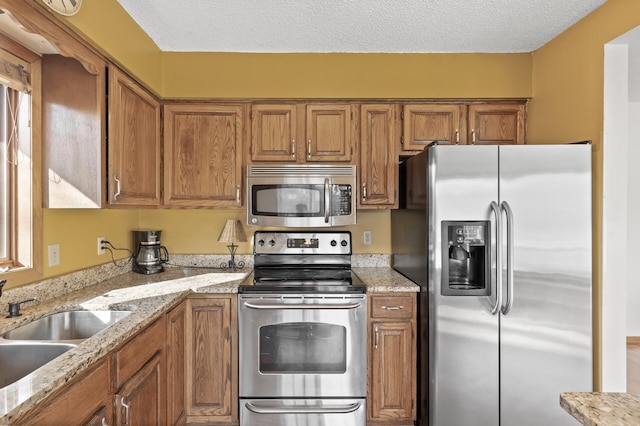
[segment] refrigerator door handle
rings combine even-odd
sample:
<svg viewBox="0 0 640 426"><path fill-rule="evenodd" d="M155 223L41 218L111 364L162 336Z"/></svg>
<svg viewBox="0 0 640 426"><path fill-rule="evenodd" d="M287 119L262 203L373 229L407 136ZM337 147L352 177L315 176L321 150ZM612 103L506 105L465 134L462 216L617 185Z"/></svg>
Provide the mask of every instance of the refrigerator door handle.
<svg viewBox="0 0 640 426"><path fill-rule="evenodd" d="M496 253L496 298L495 305L492 305L490 311L493 316L499 312L502 305L502 265L501 246L502 236L501 213L500 208L497 202L493 201L490 206L491 206L492 213L495 217L496 223L495 229ZM491 304L491 300L489 297L489 301Z"/></svg>
<svg viewBox="0 0 640 426"><path fill-rule="evenodd" d="M500 208L505 212L507 220L506 219L507 239L507 293L506 304L501 309L502 315L507 315L511 309L513 304L514 280L514 222L512 209L507 201L502 201Z"/></svg>

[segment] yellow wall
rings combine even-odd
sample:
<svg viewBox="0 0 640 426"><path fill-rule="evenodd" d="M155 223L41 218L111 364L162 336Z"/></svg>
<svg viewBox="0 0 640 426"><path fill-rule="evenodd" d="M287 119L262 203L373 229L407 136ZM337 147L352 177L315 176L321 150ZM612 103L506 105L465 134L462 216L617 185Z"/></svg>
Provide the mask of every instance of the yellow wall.
<svg viewBox="0 0 640 426"><path fill-rule="evenodd" d="M164 52L165 85L163 92L164 97L175 98L421 98L526 98L531 97L531 54L256 54L234 53L190 53Z"/></svg>
<svg viewBox="0 0 640 426"><path fill-rule="evenodd" d="M534 143L560 143L569 141L589 139L593 141L594 179L594 225L593 229L594 243L594 339L596 367L600 365L601 307L602 286L601 273L602 239L602 177L604 78L604 45L608 42L640 24L640 3L636 0L609 0L603 6L541 48L534 52L532 76L533 88L533 100L529 103L528 120L528 139ZM600 368L595 373L595 388L600 390Z"/></svg>

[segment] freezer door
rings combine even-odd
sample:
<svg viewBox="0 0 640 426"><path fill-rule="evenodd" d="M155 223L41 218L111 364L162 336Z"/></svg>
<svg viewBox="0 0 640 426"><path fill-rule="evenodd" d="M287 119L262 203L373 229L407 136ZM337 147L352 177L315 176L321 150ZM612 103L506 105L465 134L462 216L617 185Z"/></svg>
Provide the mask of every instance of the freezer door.
<svg viewBox="0 0 640 426"><path fill-rule="evenodd" d="M436 146L429 148L428 189L428 254L429 370L429 424L436 426L499 425L499 380L498 315L490 313L496 297L495 266L495 238L489 243L490 265L490 290L488 295L442 295L442 259L450 255L442 249L447 245L441 232L444 221L488 221L490 229L496 229L494 216L489 205L498 199L498 155L497 146Z"/></svg>
<svg viewBox="0 0 640 426"><path fill-rule="evenodd" d="M513 302L507 314L501 316L500 372L501 426L552 425L572 425L576 423L559 405L559 393L569 391L592 391L591 262L591 145L572 145L542 146L500 146L500 199L509 205L513 213L513 290L508 293L507 273L504 269L505 311L508 301ZM502 250L507 255L506 244Z"/></svg>

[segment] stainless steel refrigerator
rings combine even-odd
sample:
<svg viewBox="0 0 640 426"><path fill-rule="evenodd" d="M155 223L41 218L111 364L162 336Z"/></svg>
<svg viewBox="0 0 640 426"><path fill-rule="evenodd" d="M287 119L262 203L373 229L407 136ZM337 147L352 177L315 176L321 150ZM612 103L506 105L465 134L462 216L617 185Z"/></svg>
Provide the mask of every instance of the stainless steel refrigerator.
<svg viewBox="0 0 640 426"><path fill-rule="evenodd" d="M559 406L559 394L566 391L592 391L592 258L591 145L587 143L564 145L476 146L430 145L426 151L401 163L401 208L392 212L392 243L394 268L421 286L419 309L419 417L421 425L442 426L480 426L573 425L576 421Z"/></svg>

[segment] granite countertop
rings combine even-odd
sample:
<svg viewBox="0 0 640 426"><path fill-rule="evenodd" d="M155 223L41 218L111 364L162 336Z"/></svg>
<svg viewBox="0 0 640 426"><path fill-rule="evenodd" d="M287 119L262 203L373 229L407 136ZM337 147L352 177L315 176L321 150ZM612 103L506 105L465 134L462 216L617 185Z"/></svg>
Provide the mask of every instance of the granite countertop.
<svg viewBox="0 0 640 426"><path fill-rule="evenodd" d="M584 425L589 426L635 426L640 424L640 395L636 394L622 393L601 393L579 392L569 393L560 394L560 405L571 415Z"/></svg>
<svg viewBox="0 0 640 426"><path fill-rule="evenodd" d="M14 294L3 297L3 302L11 302L36 296L37 302L27 303L22 306L22 316L15 318L5 318L7 310L0 309L0 334L49 314L69 310L128 310L132 313L113 325L93 336L19 381L0 389L0 425L9 424L29 410L37 403L159 317L192 293L236 293L239 285L252 270L230 272L208 268L189 268L169 267L162 274L144 275L128 272L119 274L105 280L83 287L68 280L55 280L55 282L17 288ZM388 267L358 267L353 270L366 283L368 292L417 292L420 288Z"/></svg>

